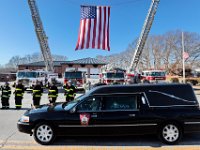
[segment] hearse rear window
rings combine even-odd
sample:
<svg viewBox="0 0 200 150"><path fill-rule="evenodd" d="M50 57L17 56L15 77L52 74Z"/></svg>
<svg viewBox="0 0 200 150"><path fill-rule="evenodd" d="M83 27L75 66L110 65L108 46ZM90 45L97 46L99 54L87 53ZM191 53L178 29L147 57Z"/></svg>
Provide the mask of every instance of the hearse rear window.
<svg viewBox="0 0 200 150"><path fill-rule="evenodd" d="M177 95L172 94L165 92L155 91L151 91L151 90L147 92L146 93L150 106L168 106L185 105L191 106L195 104L197 103L194 101L189 100L181 97Z"/></svg>
<svg viewBox="0 0 200 150"><path fill-rule="evenodd" d="M124 95L122 96L119 95L115 96L109 96L103 97L104 105L103 109L106 110L126 110L135 109L133 110L137 109L137 96L135 95L130 95L124 96Z"/></svg>

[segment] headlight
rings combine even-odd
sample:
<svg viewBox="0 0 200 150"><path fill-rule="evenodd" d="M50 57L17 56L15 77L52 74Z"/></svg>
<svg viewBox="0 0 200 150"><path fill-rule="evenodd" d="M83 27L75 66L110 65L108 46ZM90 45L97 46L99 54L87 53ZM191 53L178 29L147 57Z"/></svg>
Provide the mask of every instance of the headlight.
<svg viewBox="0 0 200 150"><path fill-rule="evenodd" d="M23 116L20 118L20 122L23 122L28 123L29 121L29 116Z"/></svg>

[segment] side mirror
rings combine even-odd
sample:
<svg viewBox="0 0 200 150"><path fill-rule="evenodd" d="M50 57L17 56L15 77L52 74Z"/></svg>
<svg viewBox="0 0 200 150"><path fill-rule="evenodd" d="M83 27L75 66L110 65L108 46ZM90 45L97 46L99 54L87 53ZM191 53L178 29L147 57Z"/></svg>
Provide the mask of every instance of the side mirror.
<svg viewBox="0 0 200 150"><path fill-rule="evenodd" d="M76 107L74 107L68 112L73 113L77 112L76 111Z"/></svg>

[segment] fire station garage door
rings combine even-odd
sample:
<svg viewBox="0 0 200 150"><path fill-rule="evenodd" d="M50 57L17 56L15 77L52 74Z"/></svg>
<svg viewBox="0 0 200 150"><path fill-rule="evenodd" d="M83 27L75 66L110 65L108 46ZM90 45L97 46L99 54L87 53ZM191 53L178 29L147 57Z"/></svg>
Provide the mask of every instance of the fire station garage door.
<svg viewBox="0 0 200 150"><path fill-rule="evenodd" d="M86 73L87 76L88 73L88 69L86 68L78 68L78 71L81 71Z"/></svg>
<svg viewBox="0 0 200 150"><path fill-rule="evenodd" d="M90 78L93 79L98 79L99 77L100 69L98 68L90 68Z"/></svg>

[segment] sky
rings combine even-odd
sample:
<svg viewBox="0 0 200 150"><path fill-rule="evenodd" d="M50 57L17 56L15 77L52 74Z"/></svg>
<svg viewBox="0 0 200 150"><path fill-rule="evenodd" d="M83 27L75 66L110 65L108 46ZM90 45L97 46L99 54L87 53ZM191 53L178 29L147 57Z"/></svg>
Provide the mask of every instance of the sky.
<svg viewBox="0 0 200 150"><path fill-rule="evenodd" d="M101 55L105 56L124 51L132 41L140 35L147 13L151 3L151 0L36 0L37 6L39 10L41 19L47 36L50 49L52 54L62 55L67 56L68 60L72 60L90 57L96 57L97 55ZM0 64L3 65L7 63L12 56L18 55L22 57L26 55L40 52L39 43L37 39L27 0L0 0ZM160 0L158 8L150 33L150 35L154 35L163 34L169 31L179 30L200 33L200 0ZM87 49L75 51L76 42L77 43L80 19L80 5L107 5L111 6L110 23L110 44L111 50L109 51L93 49Z"/></svg>

